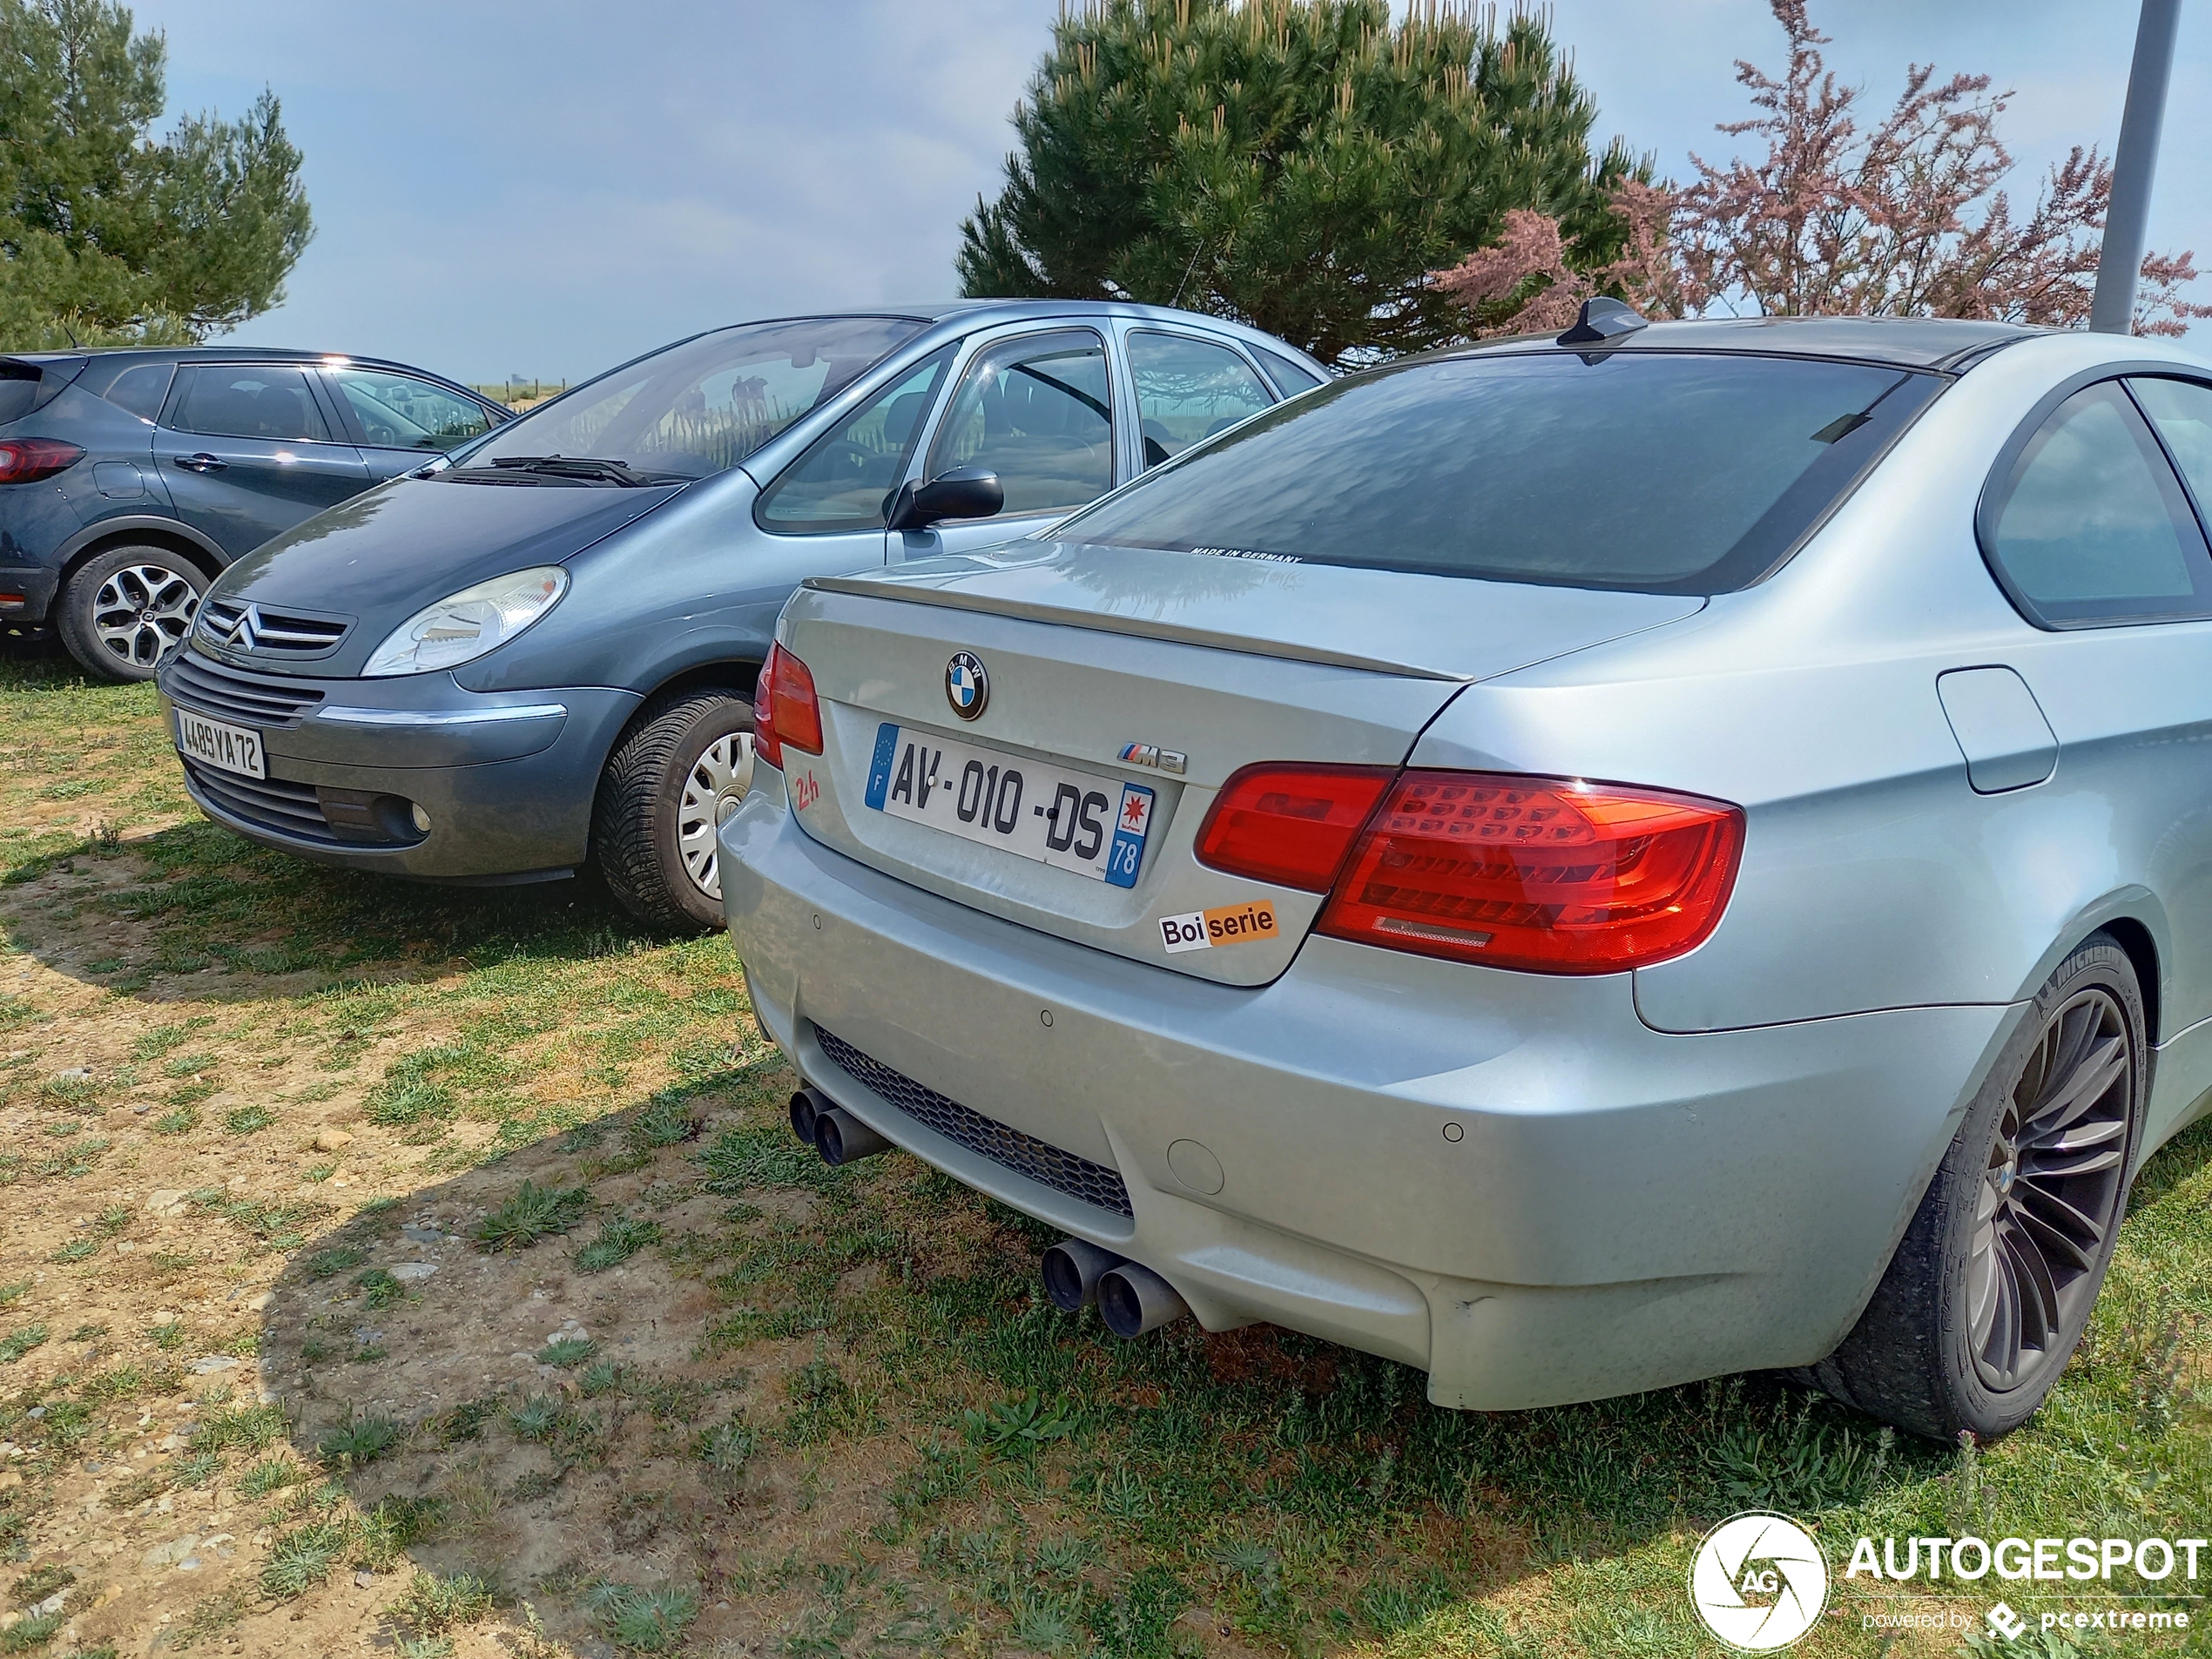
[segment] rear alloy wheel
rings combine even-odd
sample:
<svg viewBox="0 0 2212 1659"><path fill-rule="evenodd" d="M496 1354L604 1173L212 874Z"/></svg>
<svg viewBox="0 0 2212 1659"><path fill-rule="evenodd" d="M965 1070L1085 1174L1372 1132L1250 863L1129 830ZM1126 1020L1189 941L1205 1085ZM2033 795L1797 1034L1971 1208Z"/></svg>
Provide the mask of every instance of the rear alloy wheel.
<svg viewBox="0 0 2212 1659"><path fill-rule="evenodd" d="M135 546L112 549L91 560L71 575L61 595L56 620L64 643L78 662L93 675L124 682L150 679L162 658L185 640L209 579L193 563L164 548Z"/></svg>
<svg viewBox="0 0 2212 1659"><path fill-rule="evenodd" d="M716 831L738 805L751 782L754 754L751 700L735 689L715 687L671 694L643 709L608 762L595 802L593 832L597 862L611 892L629 913L657 928L691 932L724 926Z"/></svg>
<svg viewBox="0 0 2212 1659"><path fill-rule="evenodd" d="M2140 988L2129 958L2107 934L2094 935L2054 973L1967 1115L1866 1312L1839 1351L1814 1370L1817 1380L1849 1403L1919 1433L1949 1440L1966 1430L1984 1440L2008 1432L2033 1413L2057 1380L2081 1334L2111 1260L2125 1207L2146 1087L2147 1040Z"/></svg>

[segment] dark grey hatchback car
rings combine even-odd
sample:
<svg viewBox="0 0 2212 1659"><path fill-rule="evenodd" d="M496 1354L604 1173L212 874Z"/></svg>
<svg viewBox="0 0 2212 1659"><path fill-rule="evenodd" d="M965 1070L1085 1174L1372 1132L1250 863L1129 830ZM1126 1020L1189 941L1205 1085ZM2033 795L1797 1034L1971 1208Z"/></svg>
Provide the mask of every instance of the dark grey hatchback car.
<svg viewBox="0 0 2212 1659"><path fill-rule="evenodd" d="M297 351L199 347L0 356L0 627L53 626L83 668L105 678L144 679L187 631L200 596L214 576L242 554L316 513L487 432L512 415L508 409L452 382L398 363Z"/></svg>
<svg viewBox="0 0 2212 1659"><path fill-rule="evenodd" d="M309 520L237 563L211 588L188 640L157 676L192 794L208 816L258 841L320 861L416 879L500 884L560 878L595 863L624 905L654 925L698 928L722 922L714 831L741 799L752 774L754 685L785 600L800 580L996 543L1042 529L1180 450L1326 378L1323 368L1271 335L1171 309L1080 302L971 301L765 320L705 333L620 367L441 459Z"/></svg>

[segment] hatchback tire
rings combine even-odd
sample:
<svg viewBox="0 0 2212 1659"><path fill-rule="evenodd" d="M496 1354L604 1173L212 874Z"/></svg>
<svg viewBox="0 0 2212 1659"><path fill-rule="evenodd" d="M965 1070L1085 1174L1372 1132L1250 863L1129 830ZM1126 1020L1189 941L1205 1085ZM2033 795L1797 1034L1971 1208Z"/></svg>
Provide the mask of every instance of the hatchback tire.
<svg viewBox="0 0 2212 1659"><path fill-rule="evenodd" d="M2149 1051L2140 985L2130 959L2108 934L2097 933L2074 951L2047 981L1970 1108L1869 1306L1839 1350L1812 1370L1813 1380L1846 1403L1912 1432L1949 1442L1966 1432L1985 1441L2015 1429L2041 1406L2078 1343L2114 1251L2148 1095Z"/></svg>
<svg viewBox="0 0 2212 1659"><path fill-rule="evenodd" d="M57 629L71 656L91 675L119 682L151 679L159 660L184 640L211 579L197 564L170 549L149 545L114 547L86 562L71 575L62 590L56 611Z"/></svg>
<svg viewBox="0 0 2212 1659"><path fill-rule="evenodd" d="M749 782L753 763L752 711L750 698L732 687L705 687L664 695L641 709L609 760L596 796L592 828L597 862L610 892L628 913L656 929L691 933L724 927L715 830L736 806Z"/></svg>

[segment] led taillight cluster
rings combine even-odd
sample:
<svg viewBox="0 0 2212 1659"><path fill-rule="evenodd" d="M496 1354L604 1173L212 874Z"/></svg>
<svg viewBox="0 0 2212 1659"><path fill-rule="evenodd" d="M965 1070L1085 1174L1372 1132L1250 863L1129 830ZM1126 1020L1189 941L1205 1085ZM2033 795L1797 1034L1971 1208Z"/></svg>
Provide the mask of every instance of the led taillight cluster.
<svg viewBox="0 0 2212 1659"><path fill-rule="evenodd" d="M25 438L0 441L0 485L36 482L50 477L75 464L86 452L78 445L57 439Z"/></svg>
<svg viewBox="0 0 2212 1659"><path fill-rule="evenodd" d="M810 671L802 661L775 643L757 679L754 702L755 754L779 769L783 768L783 750L786 745L809 754L821 754L823 747L820 711Z"/></svg>
<svg viewBox="0 0 2212 1659"><path fill-rule="evenodd" d="M1329 895L1316 927L1329 936L1449 959L1539 972L1593 974L1647 966L1695 948L1716 925L1731 890L1743 844L1743 812L1730 804L1666 792L1510 774L1268 763L1243 769L1224 784L1197 835L1197 857L1215 868Z"/></svg>

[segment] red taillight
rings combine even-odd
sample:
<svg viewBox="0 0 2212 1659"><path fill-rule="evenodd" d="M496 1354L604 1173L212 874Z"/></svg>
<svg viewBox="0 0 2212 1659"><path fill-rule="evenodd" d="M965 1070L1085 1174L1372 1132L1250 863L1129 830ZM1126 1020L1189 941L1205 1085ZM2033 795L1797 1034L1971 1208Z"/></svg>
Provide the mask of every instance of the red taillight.
<svg viewBox="0 0 2212 1659"><path fill-rule="evenodd" d="M819 709L811 673L805 664L776 643L757 679L754 706L756 753L779 770L783 765L782 749L787 745L807 753L821 754L823 744Z"/></svg>
<svg viewBox="0 0 2212 1659"><path fill-rule="evenodd" d="M1695 948L1716 926L1731 890L1743 842L1743 812L1726 803L1655 791L1499 774L1410 770L1397 779L1368 824L1317 926L1335 937L1491 966L1562 974L1610 973L1651 964Z"/></svg>
<svg viewBox="0 0 2212 1659"><path fill-rule="evenodd" d="M0 441L0 485L40 481L63 471L82 458L85 451L78 445L54 439L29 438Z"/></svg>
<svg viewBox="0 0 2212 1659"><path fill-rule="evenodd" d="M1194 851L1201 862L1217 869L1281 886L1327 892L1359 833L1397 773L1395 768L1268 763L1242 768L1226 781L1199 829Z"/></svg>

